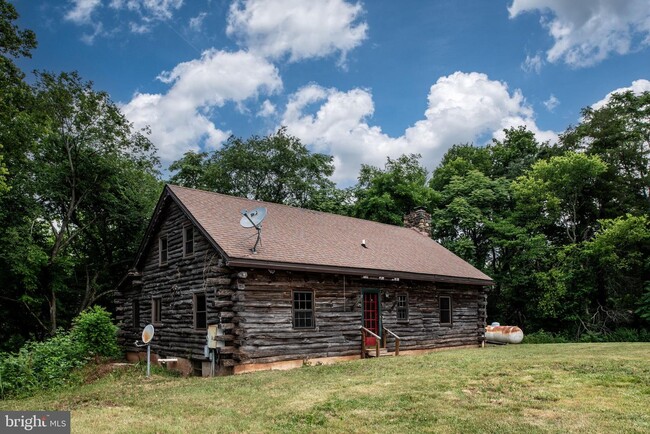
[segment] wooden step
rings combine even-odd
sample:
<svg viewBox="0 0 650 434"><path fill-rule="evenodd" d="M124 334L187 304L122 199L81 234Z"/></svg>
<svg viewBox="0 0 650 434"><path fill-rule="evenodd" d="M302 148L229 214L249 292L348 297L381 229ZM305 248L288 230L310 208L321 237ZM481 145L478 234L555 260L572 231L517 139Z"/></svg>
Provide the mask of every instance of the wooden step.
<svg viewBox="0 0 650 434"><path fill-rule="evenodd" d="M390 352L385 348L380 348L379 356L382 357L390 356L394 356L395 354L394 352ZM376 349L372 348L374 349L366 349L367 358L368 357L376 357Z"/></svg>

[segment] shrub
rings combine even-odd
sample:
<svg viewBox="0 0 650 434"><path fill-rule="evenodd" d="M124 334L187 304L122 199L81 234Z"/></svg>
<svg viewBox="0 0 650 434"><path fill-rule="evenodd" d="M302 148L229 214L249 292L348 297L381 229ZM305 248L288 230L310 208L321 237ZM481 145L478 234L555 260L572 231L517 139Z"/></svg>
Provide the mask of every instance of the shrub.
<svg viewBox="0 0 650 434"><path fill-rule="evenodd" d="M114 357L119 355L116 333L118 328L111 321L110 314L101 307L96 306L81 313L73 322L72 330L68 333L59 333L47 340L40 342L28 342L15 354L0 353L0 398L28 396L38 391L74 383L82 379L78 369L87 363L91 357Z"/></svg>
<svg viewBox="0 0 650 434"><path fill-rule="evenodd" d="M564 336L558 335L554 335L553 333L547 332L542 329L542 330L525 335L523 342L525 344L535 344L558 343L567 343L568 341Z"/></svg>
<svg viewBox="0 0 650 434"><path fill-rule="evenodd" d="M117 328L112 322L110 313L100 306L95 306L82 312L79 316L74 319L71 334L72 338L79 344L84 354L90 356L96 356L113 358L119 356L120 352L117 341Z"/></svg>
<svg viewBox="0 0 650 434"><path fill-rule="evenodd" d="M46 389L66 384L74 374L76 368L83 366L86 361L81 347L72 339L70 334L60 333L43 342L29 342L25 345L15 354L4 354L0 361L0 397L28 395L39 389Z"/></svg>

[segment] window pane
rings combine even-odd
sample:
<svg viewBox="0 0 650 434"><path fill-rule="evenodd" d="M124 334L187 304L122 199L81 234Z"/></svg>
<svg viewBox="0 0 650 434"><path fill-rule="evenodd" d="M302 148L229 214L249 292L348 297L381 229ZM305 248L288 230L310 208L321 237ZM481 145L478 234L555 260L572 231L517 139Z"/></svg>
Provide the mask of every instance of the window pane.
<svg viewBox="0 0 650 434"><path fill-rule="evenodd" d="M196 328L199 329L205 329L207 326L207 315L205 311L203 312L197 312L196 315Z"/></svg>
<svg viewBox="0 0 650 434"><path fill-rule="evenodd" d="M153 299L152 302L152 322L157 323L161 322L161 300L159 299Z"/></svg>
<svg viewBox="0 0 650 434"><path fill-rule="evenodd" d="M206 296L203 294L197 294L196 297L196 310L199 311L205 311L206 309Z"/></svg>
<svg viewBox="0 0 650 434"><path fill-rule="evenodd" d="M440 323L445 324L451 324L452 313L451 308L451 301L450 297L439 297L439 313Z"/></svg>
<svg viewBox="0 0 650 434"><path fill-rule="evenodd" d="M168 241L166 235L165 237L161 237L159 243L159 260L160 264L164 264L167 263L168 257Z"/></svg>
<svg viewBox="0 0 650 434"><path fill-rule="evenodd" d="M313 292L301 292L295 291L293 294L293 324L294 328L310 328L314 327L313 304Z"/></svg>
<svg viewBox="0 0 650 434"><path fill-rule="evenodd" d="M193 253L193 243L194 239L193 234L193 226L189 226L185 228L184 233L184 242L185 240L184 249L184 255L188 255Z"/></svg>
<svg viewBox="0 0 650 434"><path fill-rule="evenodd" d="M132 306L133 312L133 324L135 328L139 328L140 320L140 310L139 301L137 300L133 300L133 308Z"/></svg>

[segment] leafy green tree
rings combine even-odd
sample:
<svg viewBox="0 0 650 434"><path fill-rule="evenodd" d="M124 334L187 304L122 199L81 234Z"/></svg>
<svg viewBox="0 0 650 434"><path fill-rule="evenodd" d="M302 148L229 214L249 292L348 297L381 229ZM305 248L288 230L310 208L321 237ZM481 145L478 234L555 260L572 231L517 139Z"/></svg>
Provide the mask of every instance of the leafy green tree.
<svg viewBox="0 0 650 434"><path fill-rule="evenodd" d="M0 0L0 195L9 188L7 181L8 172L6 158L2 155L10 149L22 149L24 136L29 134L29 130L24 121L24 111L30 96L29 88L24 81L24 75L12 60L19 57L31 57L31 50L36 47L36 40L34 32L30 30L20 30L15 23L19 16L14 6L4 0Z"/></svg>
<svg viewBox="0 0 650 434"><path fill-rule="evenodd" d="M285 128L281 128L274 134L263 137L254 136L246 140L231 136L222 148L210 154L189 152L170 166L170 171L178 171L169 181L184 186L205 189L217 192L254 199L303 207L314 206L318 197L326 197L330 194L337 195L334 184L329 178L333 173L332 157L324 154L312 153L295 137L288 135Z"/></svg>
<svg viewBox="0 0 650 434"><path fill-rule="evenodd" d="M465 176L472 170L480 171L485 174L490 174L492 165L490 149L487 147L478 147L471 144L455 144L446 152L437 168L433 171L429 185L432 188L437 191L441 191L451 180L455 176Z"/></svg>
<svg viewBox="0 0 650 434"><path fill-rule="evenodd" d="M598 202L594 196L594 192L598 177L607 170L607 165L597 156L590 156L579 153L570 152L560 156L555 156L548 160L541 160L534 164L530 171L515 182L514 188L520 212L543 223L544 221L561 229L568 240L573 243L589 239L595 230L596 219L598 214Z"/></svg>
<svg viewBox="0 0 650 434"><path fill-rule="evenodd" d="M25 111L25 119L32 124L36 137L8 160L11 190L0 198L0 209L12 211L0 213L0 243L13 246L0 252L0 277L4 290L3 299L19 306L23 318L26 311L41 328L36 330L23 326L19 332L42 336L43 332L55 333L61 316L67 321L84 308L110 292L127 269L159 191L154 150L148 138L134 130L105 92L94 91L91 82L85 82L75 73L50 74L39 72L31 94L33 102Z"/></svg>
<svg viewBox="0 0 650 434"><path fill-rule="evenodd" d="M403 155L396 159L388 157L384 169L362 164L357 184L354 189L356 200L353 210L353 215L362 218L395 225L402 225L404 216L417 207L423 206L429 210L435 193L427 184L428 171L418 162L421 156L417 154Z"/></svg>
<svg viewBox="0 0 650 434"><path fill-rule="evenodd" d="M535 162L546 157L550 157L551 149L545 144L539 144L533 132L529 131L524 125L519 127L514 127L504 130L505 138L501 141L494 138L492 142L487 148L491 157L491 163L488 169L484 173L494 178L498 177L502 177L513 180L522 175L531 168Z"/></svg>
<svg viewBox="0 0 650 434"><path fill-rule="evenodd" d="M472 170L464 176L454 176L441 192L438 207L433 213L432 218L433 237L438 239L447 247L472 263L477 267L483 269L496 260L494 247L490 241L498 225L503 225L502 211L509 203L509 182L502 178L493 180L477 170Z"/></svg>
<svg viewBox="0 0 650 434"><path fill-rule="evenodd" d="M568 130L562 137L562 149L573 150L600 157L607 165L607 170L600 176L597 188L597 196L600 203L598 218L613 218L630 213L637 215L650 212L650 92L645 92L639 95L629 92L614 94L605 105L597 109L590 107L583 109L581 124Z"/></svg>

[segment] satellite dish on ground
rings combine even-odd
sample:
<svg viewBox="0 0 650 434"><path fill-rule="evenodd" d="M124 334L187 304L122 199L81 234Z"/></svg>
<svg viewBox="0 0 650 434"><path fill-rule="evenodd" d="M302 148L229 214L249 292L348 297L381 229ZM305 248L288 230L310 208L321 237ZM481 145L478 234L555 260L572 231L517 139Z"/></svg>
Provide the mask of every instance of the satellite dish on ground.
<svg viewBox="0 0 650 434"><path fill-rule="evenodd" d="M246 228L255 227L257 228L265 218L268 210L264 207L259 207L249 211L245 209L240 212L243 216L240 221L240 225Z"/></svg>
<svg viewBox="0 0 650 434"><path fill-rule="evenodd" d="M255 244L253 248L251 249L253 253L256 253L257 246L260 242L261 238L261 224L267 214L267 209L264 207L258 207L250 211L244 209L240 212L243 216L240 221L240 225L245 228L254 227L257 231L257 239Z"/></svg>
<svg viewBox="0 0 650 434"><path fill-rule="evenodd" d="M154 327L152 324L148 324L144 329L142 333L142 339L143 343L147 344L150 342L154 335Z"/></svg>

